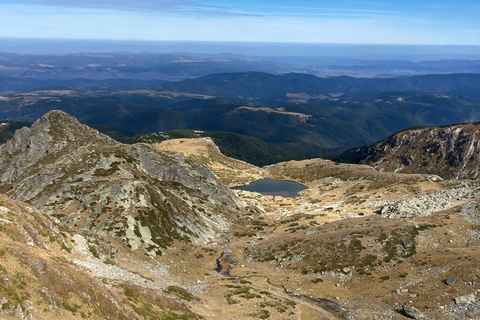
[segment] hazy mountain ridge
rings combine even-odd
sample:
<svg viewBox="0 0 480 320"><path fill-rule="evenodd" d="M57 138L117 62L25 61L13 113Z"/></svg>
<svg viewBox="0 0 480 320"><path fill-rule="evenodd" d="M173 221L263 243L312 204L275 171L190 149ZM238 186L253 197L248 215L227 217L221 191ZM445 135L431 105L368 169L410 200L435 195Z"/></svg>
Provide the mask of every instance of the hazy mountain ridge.
<svg viewBox="0 0 480 320"><path fill-rule="evenodd" d="M295 73L276 75L258 72L243 72L238 73L214 74L198 78L163 84L158 87L164 90L206 94L224 97L250 99L255 99L289 93L319 93L327 95L349 94L366 91L429 92L442 93L451 93L461 89L477 89L480 82L480 74L463 74L429 75L392 78L355 78L346 76L322 78L311 75Z"/></svg>
<svg viewBox="0 0 480 320"><path fill-rule="evenodd" d="M361 46L340 48L341 53L331 47L318 48L308 54L303 50L295 52L285 51L287 47L281 46L268 54L255 54L251 49L239 54L235 46L224 49L234 53L194 53L182 50L176 50L170 53L147 53L148 49L142 53L122 52L112 52L88 53L86 47L78 48L84 53L58 54L21 54L0 52L0 91L23 90L44 88L89 87L97 85L136 85L160 83L164 81L175 81L203 76L216 73L255 71L277 74L292 72L311 74L322 77L346 75L356 77L393 77L429 74L464 73L480 73L480 65L478 53L474 55L425 55L419 54L395 55L392 51L386 54L378 54L379 47L373 50L374 46ZM10 39L2 39L4 51ZM351 54L350 50L358 51L358 55ZM471 47L471 53L475 52L475 48ZM279 57L277 50L283 52ZM326 54L320 54L326 48ZM68 46L73 46L71 41Z"/></svg>
<svg viewBox="0 0 480 320"><path fill-rule="evenodd" d="M218 58L212 57L196 58L188 54L122 53L83 53L59 55L21 55L9 53L0 53L0 91L20 90L71 86L76 87L91 87L97 85L107 84L120 85L124 84L135 85L147 84L153 82L157 84L166 81L175 81L207 75L212 73L231 72L238 72L248 70L255 70L269 72L288 72L289 70L278 65L253 59L243 58Z"/></svg>

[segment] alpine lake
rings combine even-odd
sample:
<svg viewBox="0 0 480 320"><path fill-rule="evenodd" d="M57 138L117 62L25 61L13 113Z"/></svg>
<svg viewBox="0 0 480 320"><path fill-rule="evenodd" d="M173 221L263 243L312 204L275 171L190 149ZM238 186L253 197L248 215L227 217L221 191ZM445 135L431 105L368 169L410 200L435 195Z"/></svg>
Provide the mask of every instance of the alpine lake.
<svg viewBox="0 0 480 320"><path fill-rule="evenodd" d="M298 196L300 191L307 189L307 187L298 183L290 181L279 180L269 179L261 179L252 182L247 185L233 188L233 190L242 190L252 192L256 192L265 195L279 196L287 198L294 198Z"/></svg>

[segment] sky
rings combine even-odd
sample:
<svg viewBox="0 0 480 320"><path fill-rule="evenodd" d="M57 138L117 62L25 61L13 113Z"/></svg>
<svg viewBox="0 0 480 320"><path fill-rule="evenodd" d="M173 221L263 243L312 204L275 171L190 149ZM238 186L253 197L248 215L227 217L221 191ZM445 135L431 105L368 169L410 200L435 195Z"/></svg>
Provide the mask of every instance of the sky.
<svg viewBox="0 0 480 320"><path fill-rule="evenodd" d="M367 0L363 1L345 0L328 1L320 0L158 0L0 0L0 38L73 39L91 39L175 41L219 41L360 44L467 45L480 45L480 0Z"/></svg>

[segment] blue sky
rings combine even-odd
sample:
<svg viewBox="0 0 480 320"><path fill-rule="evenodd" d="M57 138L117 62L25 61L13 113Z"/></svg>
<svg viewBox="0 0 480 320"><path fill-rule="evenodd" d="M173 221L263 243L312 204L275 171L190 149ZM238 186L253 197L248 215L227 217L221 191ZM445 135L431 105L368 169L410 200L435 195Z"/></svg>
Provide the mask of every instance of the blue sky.
<svg viewBox="0 0 480 320"><path fill-rule="evenodd" d="M350 1L296 0L264 1L242 0L230 1L206 0L0 0L0 37L17 38L105 39L124 40L240 41L259 42L328 43L403 44L480 45L480 2L476 0L424 0Z"/></svg>

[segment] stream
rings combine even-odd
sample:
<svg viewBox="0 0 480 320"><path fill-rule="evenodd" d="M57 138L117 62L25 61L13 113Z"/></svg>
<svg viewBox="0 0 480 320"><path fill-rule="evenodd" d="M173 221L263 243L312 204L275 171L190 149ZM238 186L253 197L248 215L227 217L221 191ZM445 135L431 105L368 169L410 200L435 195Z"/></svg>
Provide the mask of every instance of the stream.
<svg viewBox="0 0 480 320"><path fill-rule="evenodd" d="M324 310L329 312L342 319L346 319L346 315L344 310L335 302L327 299L319 298L314 298L306 295L298 294L294 293L287 289L284 285L280 284L273 284L268 277L259 275L250 275L252 276L235 277L239 279L245 279L249 278L256 277L264 278L268 284L274 287L280 288L289 296L293 298L316 304L316 305ZM231 277L229 270L224 270L221 260L227 260L230 266L236 262L235 258L232 251L228 246L230 241L226 235L222 235L225 239L224 249L220 255L216 260L216 267L214 270L221 274Z"/></svg>
<svg viewBox="0 0 480 320"><path fill-rule="evenodd" d="M340 306L336 303L330 300L322 298L313 298L309 296L294 293L289 290L283 285L278 285L271 283L270 279L266 278L267 282L271 285L277 287L281 287L286 294L293 298L305 300L316 303L320 307L342 318L342 319L346 319L345 313Z"/></svg>

